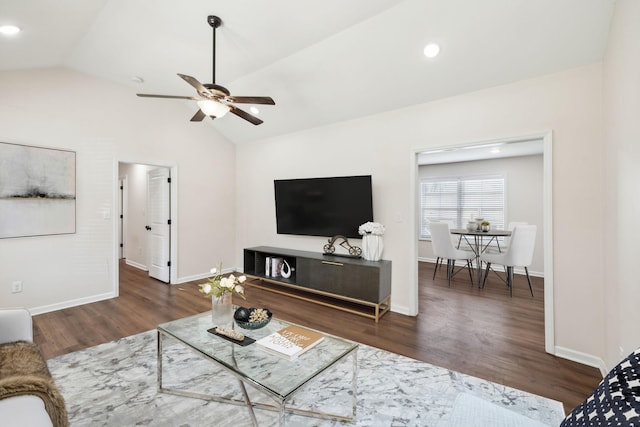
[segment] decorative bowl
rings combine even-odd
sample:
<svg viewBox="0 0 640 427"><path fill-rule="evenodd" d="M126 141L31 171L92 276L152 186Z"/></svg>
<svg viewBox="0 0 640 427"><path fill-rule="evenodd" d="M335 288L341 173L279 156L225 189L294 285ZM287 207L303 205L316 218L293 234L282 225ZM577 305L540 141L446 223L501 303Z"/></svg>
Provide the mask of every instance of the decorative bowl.
<svg viewBox="0 0 640 427"><path fill-rule="evenodd" d="M270 321L272 317L272 313L268 309L264 308L266 312L268 317L263 320L254 322L250 322L249 319L252 313L258 309L254 308L249 308L239 307L234 314L234 319L236 323L240 328L247 329L253 329L251 330L259 329L267 325Z"/></svg>

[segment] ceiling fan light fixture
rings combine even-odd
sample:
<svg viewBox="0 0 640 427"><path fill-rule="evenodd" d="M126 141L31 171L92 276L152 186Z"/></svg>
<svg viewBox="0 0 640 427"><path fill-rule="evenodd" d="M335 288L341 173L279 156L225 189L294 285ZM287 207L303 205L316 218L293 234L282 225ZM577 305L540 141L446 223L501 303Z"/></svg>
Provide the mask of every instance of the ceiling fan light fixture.
<svg viewBox="0 0 640 427"><path fill-rule="evenodd" d="M424 54L427 58L433 58L437 56L439 54L440 50L440 46L436 43L430 43L425 46L424 51L423 50Z"/></svg>
<svg viewBox="0 0 640 427"><path fill-rule="evenodd" d="M213 100L201 100L196 103L202 111L208 116L213 116L217 118L223 117L227 113L232 109L229 106Z"/></svg>

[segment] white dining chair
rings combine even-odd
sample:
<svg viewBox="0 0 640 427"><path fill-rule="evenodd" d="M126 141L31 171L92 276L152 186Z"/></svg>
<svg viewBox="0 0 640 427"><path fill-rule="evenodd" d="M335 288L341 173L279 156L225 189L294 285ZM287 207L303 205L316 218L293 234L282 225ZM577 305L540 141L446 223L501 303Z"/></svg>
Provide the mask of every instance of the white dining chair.
<svg viewBox="0 0 640 427"><path fill-rule="evenodd" d="M496 239L496 243L495 247L492 245L486 248L485 253L505 253L508 249L510 241L510 236L505 236L502 245L499 239ZM526 222L513 221L508 223L506 230L513 231L516 226L521 225L528 225L528 223Z"/></svg>
<svg viewBox="0 0 640 427"><path fill-rule="evenodd" d="M532 297L533 297L532 287L528 271L528 267L531 263L534 250L537 226L533 225L516 225L512 233L509 246L506 252L496 254L484 253L480 255L480 260L486 263L486 268L482 283L483 289L490 270L493 271L506 283L512 297L514 267L524 267L528 283ZM491 264L499 264L506 267L506 280L491 268Z"/></svg>
<svg viewBox="0 0 640 427"><path fill-rule="evenodd" d="M472 250L471 246L470 246L466 240L463 240L463 235L456 235L450 234L453 246L457 249L460 249L468 251ZM450 230L456 228L456 225L453 220L447 220L438 222L446 222L449 226Z"/></svg>
<svg viewBox="0 0 640 427"><path fill-rule="evenodd" d="M470 251L461 250L455 248L451 238L449 224L445 222L432 222L430 226L434 255L437 257L433 277L434 279L438 268L442 264L442 260L447 260L447 275L448 285L451 286L451 280L460 270L455 271L455 260L464 260L469 273L471 283L473 286L473 280L471 270L471 260L475 258L475 254Z"/></svg>
<svg viewBox="0 0 640 427"><path fill-rule="evenodd" d="M502 248L498 242L498 251L501 252L506 252L509 246L511 237L507 235L504 239L504 241L502 246ZM516 226L525 225L530 225L526 222L517 221L513 221L508 223L507 230L512 231L513 231Z"/></svg>

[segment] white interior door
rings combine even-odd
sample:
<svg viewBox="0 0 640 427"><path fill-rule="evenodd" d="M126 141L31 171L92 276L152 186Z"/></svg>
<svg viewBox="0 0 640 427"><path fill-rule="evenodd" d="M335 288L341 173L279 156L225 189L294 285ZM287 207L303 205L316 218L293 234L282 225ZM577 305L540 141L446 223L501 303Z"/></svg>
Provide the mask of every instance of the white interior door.
<svg viewBox="0 0 640 427"><path fill-rule="evenodd" d="M147 223L149 259L148 264L149 276L167 283L170 281L170 176L170 170L167 168L158 168L148 172L147 210L149 225Z"/></svg>

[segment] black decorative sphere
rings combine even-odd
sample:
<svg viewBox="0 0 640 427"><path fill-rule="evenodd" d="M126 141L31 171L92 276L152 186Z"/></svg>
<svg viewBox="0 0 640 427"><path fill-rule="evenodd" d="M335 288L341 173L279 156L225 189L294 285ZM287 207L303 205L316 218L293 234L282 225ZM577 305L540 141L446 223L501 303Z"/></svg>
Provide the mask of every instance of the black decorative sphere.
<svg viewBox="0 0 640 427"><path fill-rule="evenodd" d="M238 321L245 322L249 321L250 314L250 310L246 308L242 307L240 307L235 311L234 315L234 319Z"/></svg>

